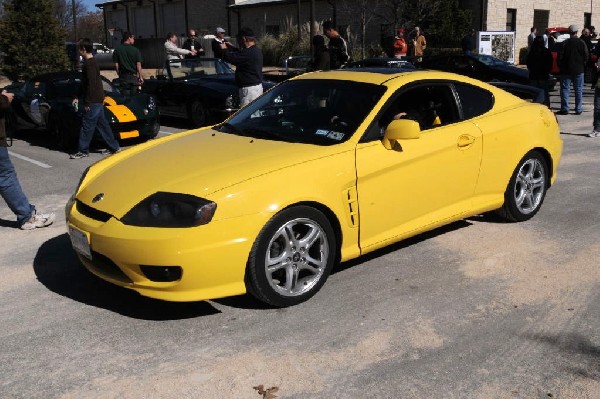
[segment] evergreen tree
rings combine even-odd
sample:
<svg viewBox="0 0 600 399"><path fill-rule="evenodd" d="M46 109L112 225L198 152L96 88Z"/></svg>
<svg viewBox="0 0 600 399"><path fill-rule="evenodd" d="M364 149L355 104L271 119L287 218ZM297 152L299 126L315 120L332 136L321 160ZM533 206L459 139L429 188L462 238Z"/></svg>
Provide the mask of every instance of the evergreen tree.
<svg viewBox="0 0 600 399"><path fill-rule="evenodd" d="M41 73L65 70L68 68L68 59L65 46L65 32L60 28L55 16L54 4L53 0L5 0L3 17L0 21L0 50L3 54L2 73L12 80L28 78Z"/></svg>

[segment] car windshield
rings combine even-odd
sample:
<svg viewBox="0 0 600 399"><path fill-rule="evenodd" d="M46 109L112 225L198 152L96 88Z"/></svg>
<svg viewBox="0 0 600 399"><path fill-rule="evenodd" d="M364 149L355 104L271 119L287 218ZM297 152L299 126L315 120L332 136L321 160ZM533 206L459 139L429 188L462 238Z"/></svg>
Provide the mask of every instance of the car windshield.
<svg viewBox="0 0 600 399"><path fill-rule="evenodd" d="M384 93L386 87L373 84L336 80L308 80L304 79L285 82L277 86L243 109L218 128L222 132L280 141L325 145L333 145L347 140L356 130Z"/></svg>
<svg viewBox="0 0 600 399"><path fill-rule="evenodd" d="M67 78L53 80L48 91L49 96L54 97L64 97L71 98L81 94L81 77L65 77ZM101 76L102 84L105 94L112 94L119 93L118 89L114 86L105 78Z"/></svg>
<svg viewBox="0 0 600 399"><path fill-rule="evenodd" d="M196 59L174 60L169 60L169 67L171 74L174 78L182 77L186 78L193 77L197 77L205 75L216 75L233 74L235 73L229 64L219 59L201 58L194 58Z"/></svg>
<svg viewBox="0 0 600 399"><path fill-rule="evenodd" d="M500 66L509 65L511 64L506 61L504 61L489 55L481 54L473 54L472 56L477 59L484 64L490 66Z"/></svg>

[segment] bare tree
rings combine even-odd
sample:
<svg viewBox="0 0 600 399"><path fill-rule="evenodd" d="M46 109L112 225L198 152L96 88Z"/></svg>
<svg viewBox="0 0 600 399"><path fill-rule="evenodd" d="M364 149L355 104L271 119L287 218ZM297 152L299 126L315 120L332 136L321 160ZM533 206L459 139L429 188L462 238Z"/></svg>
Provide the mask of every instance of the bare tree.
<svg viewBox="0 0 600 399"><path fill-rule="evenodd" d="M57 0L53 0L55 4L55 15L60 27L62 27L68 34L72 40L75 40L75 35L73 21L73 7L75 10L75 15L77 23L77 32L82 26L82 19L88 11L81 0ZM73 5L73 1L74 1L74 8Z"/></svg>
<svg viewBox="0 0 600 399"><path fill-rule="evenodd" d="M362 59L365 59L366 39L366 33L367 27L376 15L374 12L378 7L381 0L342 0L340 11L344 12L350 17L349 20L358 20L359 25L361 54Z"/></svg>

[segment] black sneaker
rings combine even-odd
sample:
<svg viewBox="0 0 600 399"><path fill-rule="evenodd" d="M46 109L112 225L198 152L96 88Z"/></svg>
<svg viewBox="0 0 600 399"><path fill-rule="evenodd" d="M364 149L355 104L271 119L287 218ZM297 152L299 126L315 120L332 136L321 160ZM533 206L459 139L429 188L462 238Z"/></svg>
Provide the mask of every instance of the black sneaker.
<svg viewBox="0 0 600 399"><path fill-rule="evenodd" d="M103 149L99 152L103 155L114 154L119 153L121 149L119 147L117 150Z"/></svg>
<svg viewBox="0 0 600 399"><path fill-rule="evenodd" d="M84 157L88 157L89 155L88 153L78 152L70 155L70 159L79 159Z"/></svg>
<svg viewBox="0 0 600 399"><path fill-rule="evenodd" d="M555 113L558 115L568 115L568 111L563 110L561 110Z"/></svg>

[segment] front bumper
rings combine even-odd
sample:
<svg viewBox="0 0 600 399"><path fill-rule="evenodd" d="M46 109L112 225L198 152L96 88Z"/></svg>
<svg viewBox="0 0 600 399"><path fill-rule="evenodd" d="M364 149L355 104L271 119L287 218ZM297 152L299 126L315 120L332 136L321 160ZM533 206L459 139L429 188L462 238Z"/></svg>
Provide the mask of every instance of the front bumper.
<svg viewBox="0 0 600 399"><path fill-rule="evenodd" d="M150 228L125 225L112 216L105 222L99 221L80 212L74 202L70 201L67 205L66 211L69 229L75 228L86 235L91 251L91 259L77 252L81 261L88 270L97 276L111 283L134 290L145 296L170 301L193 301L210 299L242 294L246 292L244 281L246 263L255 238L265 221L262 215L252 215L212 222L206 225L192 228ZM181 278L176 281L167 282L153 281L144 272L142 266L163 268L177 266L181 268Z"/></svg>

